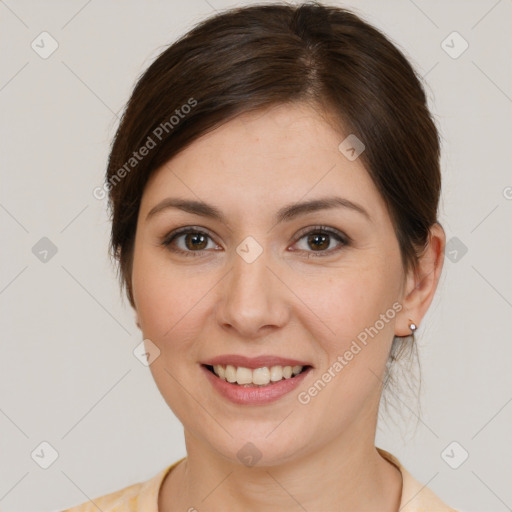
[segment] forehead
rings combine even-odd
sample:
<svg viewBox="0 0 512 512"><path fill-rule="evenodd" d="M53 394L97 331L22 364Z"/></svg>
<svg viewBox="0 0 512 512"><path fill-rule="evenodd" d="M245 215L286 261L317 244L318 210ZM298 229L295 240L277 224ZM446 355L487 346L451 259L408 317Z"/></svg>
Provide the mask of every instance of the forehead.
<svg viewBox="0 0 512 512"><path fill-rule="evenodd" d="M154 172L145 188L141 208L148 210L155 203L169 196L199 198L216 203L223 201L233 204L242 202L246 208L255 210L262 205L278 209L281 204L328 195L339 195L364 205L366 209L378 215L384 214L385 205L363 164L361 159L349 160L338 148L347 135L336 130L314 108L301 104L276 106L265 110L241 115L198 139L159 169Z"/></svg>

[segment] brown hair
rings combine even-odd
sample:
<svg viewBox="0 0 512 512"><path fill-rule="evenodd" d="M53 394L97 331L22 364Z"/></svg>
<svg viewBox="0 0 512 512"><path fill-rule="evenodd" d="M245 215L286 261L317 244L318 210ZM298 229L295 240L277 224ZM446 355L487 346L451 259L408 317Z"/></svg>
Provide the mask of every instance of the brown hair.
<svg viewBox="0 0 512 512"><path fill-rule="evenodd" d="M274 4L254 5L228 10L205 20L163 51L138 80L124 113L112 145L106 176L112 220L110 254L119 260L121 287L125 287L130 303L134 306L131 283L133 249L139 206L145 185L153 171L165 163L197 138L239 114L287 102L308 102L334 118L345 133L355 134L366 146L360 157L386 204L396 232L405 271L417 268L418 257L429 242L429 228L436 222L441 183L439 136L427 106L425 93L419 78L401 51L379 31L348 10L316 3L299 5ZM134 153L146 146L145 156L134 160ZM390 356L396 357L396 343Z"/></svg>

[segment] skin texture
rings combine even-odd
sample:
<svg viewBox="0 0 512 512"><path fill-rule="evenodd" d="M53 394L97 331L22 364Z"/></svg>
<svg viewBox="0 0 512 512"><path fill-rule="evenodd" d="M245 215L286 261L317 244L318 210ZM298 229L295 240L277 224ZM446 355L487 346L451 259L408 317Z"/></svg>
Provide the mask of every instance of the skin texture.
<svg viewBox="0 0 512 512"><path fill-rule="evenodd" d="M418 274L404 275L397 240L386 206L360 160L349 161L337 148L347 134L339 134L314 108L295 103L241 116L200 138L153 174L144 191L137 226L132 273L137 322L144 336L158 347L161 355L149 366L161 394L183 425L188 457L164 480L159 499L160 512L187 510L193 506L202 511L239 510L268 511L319 510L392 512L398 510L402 485L400 472L378 454L374 446L378 408L386 362L394 335L409 335L409 319L420 325L434 295L442 267L445 239L441 226L433 226L431 241L421 260ZM309 361L313 368L299 389L268 405L236 405L221 397L202 374L199 362L228 352L250 356L269 354ZM374 324L395 302L403 307L306 406L298 402L297 394L308 389L349 347L358 334ZM327 196L340 196L362 206L372 218L346 208L325 209L276 224L273 216L283 206ZM221 210L227 223L173 208L166 209L146 220L149 210L168 197L205 201ZM264 251L253 263L247 263L235 250L248 235L254 238ZM261 458L253 468L242 465L236 453L249 441L261 451ZM187 226L199 228L210 237L196 241L193 235L182 235L166 248L161 242L175 229ZM333 236L317 241L306 236L319 225L339 231L353 239L346 246ZM171 246L193 254L189 257L170 250Z"/></svg>

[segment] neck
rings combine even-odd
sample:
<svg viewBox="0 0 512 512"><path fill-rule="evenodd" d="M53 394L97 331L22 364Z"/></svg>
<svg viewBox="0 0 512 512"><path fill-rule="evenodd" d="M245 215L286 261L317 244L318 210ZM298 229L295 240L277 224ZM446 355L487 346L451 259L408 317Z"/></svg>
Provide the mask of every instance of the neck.
<svg viewBox="0 0 512 512"><path fill-rule="evenodd" d="M222 458L186 431L187 457L164 479L159 498L159 512L164 512L208 510L208 512L219 512L227 510L250 510L260 512L272 512L276 510L295 512L301 507L305 510L335 510L341 512L376 510L383 512L396 512L399 508L402 484L402 478L399 470L379 454L372 439L348 438L338 438L311 453L306 453L292 460L273 465L247 467L239 463Z"/></svg>

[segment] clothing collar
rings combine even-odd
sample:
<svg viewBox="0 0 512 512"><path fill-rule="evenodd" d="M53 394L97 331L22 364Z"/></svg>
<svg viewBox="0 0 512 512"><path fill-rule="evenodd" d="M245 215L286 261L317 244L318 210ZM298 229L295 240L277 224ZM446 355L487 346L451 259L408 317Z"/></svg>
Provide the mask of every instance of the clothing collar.
<svg viewBox="0 0 512 512"><path fill-rule="evenodd" d="M377 448L377 450L382 457L398 468L402 475L402 488L401 499L399 507L399 512L458 512L444 504L437 495L435 495L431 489L417 481L402 465L397 458L383 449Z"/></svg>

